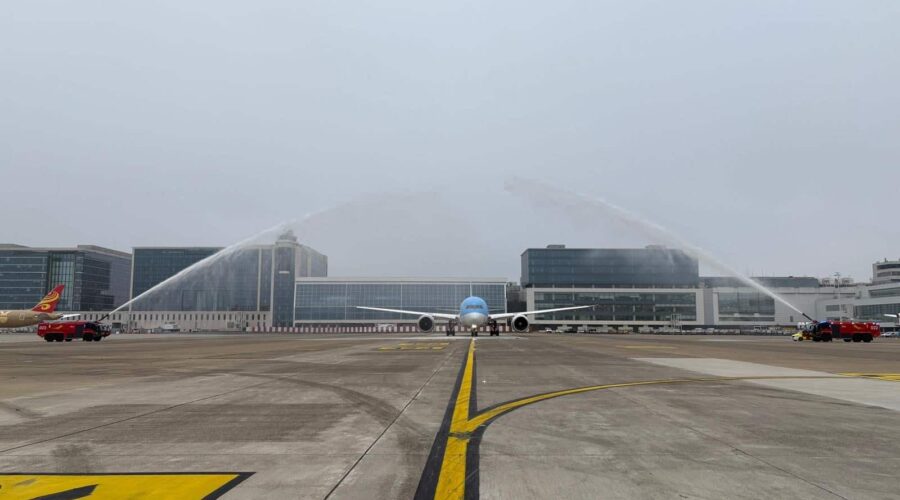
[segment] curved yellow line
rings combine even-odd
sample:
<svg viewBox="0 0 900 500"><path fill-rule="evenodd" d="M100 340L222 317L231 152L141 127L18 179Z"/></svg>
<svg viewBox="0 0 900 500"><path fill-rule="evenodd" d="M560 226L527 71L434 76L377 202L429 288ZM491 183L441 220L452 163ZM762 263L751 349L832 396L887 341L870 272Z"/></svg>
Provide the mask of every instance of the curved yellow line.
<svg viewBox="0 0 900 500"><path fill-rule="evenodd" d="M477 430L503 415L518 408L554 398L594 391L618 388L668 384L759 380L808 379L822 379L845 378L839 375L831 376L771 376L665 379L607 384L568 389L521 398L478 413L470 419L469 412L474 362L475 342L473 338L468 349L463 376L457 396L434 498L439 499L463 499L465 494L466 468L466 458L468 446L471 437Z"/></svg>

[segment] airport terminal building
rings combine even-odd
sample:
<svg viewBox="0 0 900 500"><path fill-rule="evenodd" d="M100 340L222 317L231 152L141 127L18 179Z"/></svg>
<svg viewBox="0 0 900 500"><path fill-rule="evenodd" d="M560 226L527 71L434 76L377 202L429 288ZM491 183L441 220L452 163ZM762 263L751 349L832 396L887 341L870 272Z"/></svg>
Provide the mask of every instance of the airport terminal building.
<svg viewBox="0 0 900 500"><path fill-rule="evenodd" d="M376 324L415 324L418 316L358 309L357 306L399 309L418 311L457 314L462 300L473 295L483 298L492 312L505 313L507 309L507 281L503 278L298 278L296 284L295 326L362 326Z"/></svg>
<svg viewBox="0 0 900 500"><path fill-rule="evenodd" d="M138 299L128 306L129 315L123 315L124 328L135 330L242 330L293 326L295 286L297 277L326 277L328 272L328 261L326 256L307 246L300 244L291 232L285 232L273 245L257 245L226 251L219 247L134 247L134 262L131 278L131 297ZM187 274L158 289L153 288L187 268L216 254L204 268Z"/></svg>
<svg viewBox="0 0 900 500"><path fill-rule="evenodd" d="M738 330L792 327L805 319L799 312L735 277L700 277L699 261L682 251L659 246L623 249L567 248L563 245L527 249L520 255L521 284L509 283L503 278L389 277L342 278L328 277L328 257L301 243L288 231L272 244L248 246L233 250L216 247L135 247L132 254L88 245L66 248L34 248L18 245L0 245L0 309L30 309L55 284L66 284L59 311L82 313L82 319L96 320L123 304L129 305L109 318L116 329L136 331L201 331L208 330L261 331L270 329L387 327L414 324L418 316L357 309L361 306L456 314L463 299L474 294L485 299L491 312L513 312L590 305L587 309L546 314L532 318L533 329L587 329L593 331L642 332L703 329ZM895 326L897 320L885 316L900 314L900 279L895 278L900 261L875 262L871 283L855 283L848 278L772 277L751 278L817 319L857 319ZM204 269L153 289L193 265L210 258Z"/></svg>
<svg viewBox="0 0 900 500"><path fill-rule="evenodd" d="M528 310L564 307L571 305L589 305L593 308L538 316L533 323L536 328L587 327L601 331L643 331L698 328L733 329L787 327L806 320L801 314L761 291L731 277L700 277L698 261L680 250L654 246L638 249L569 249L562 245L551 245L546 248L525 250L521 256L522 280ZM753 280L770 289L808 314L823 318L824 301L832 300L855 301L861 293L857 288L824 286L816 277L758 277Z"/></svg>
<svg viewBox="0 0 900 500"><path fill-rule="evenodd" d="M132 255L127 253L92 245L79 245L73 248L40 248L11 244L1 244L0 249L0 310L30 309L38 303L45 294L60 284L65 285L57 310L63 312L107 312L125 303L128 299Z"/></svg>

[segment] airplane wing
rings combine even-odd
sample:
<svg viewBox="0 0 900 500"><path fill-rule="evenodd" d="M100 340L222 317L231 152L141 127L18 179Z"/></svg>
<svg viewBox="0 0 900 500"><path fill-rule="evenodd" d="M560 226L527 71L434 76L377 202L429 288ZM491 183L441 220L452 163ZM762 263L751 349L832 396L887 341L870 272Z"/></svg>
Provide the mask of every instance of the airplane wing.
<svg viewBox="0 0 900 500"><path fill-rule="evenodd" d="M510 318L521 315L533 315L556 312L581 309L591 308L594 306L578 306L572 307L550 309L530 311L513 313L493 314L490 315L490 318L495 320L499 319L503 319Z"/></svg>
<svg viewBox="0 0 900 500"><path fill-rule="evenodd" d="M356 306L356 308L360 309L376 311L397 313L422 316L424 315L442 319L455 320L459 317L455 314L424 312L418 312L414 311L390 309Z"/></svg>

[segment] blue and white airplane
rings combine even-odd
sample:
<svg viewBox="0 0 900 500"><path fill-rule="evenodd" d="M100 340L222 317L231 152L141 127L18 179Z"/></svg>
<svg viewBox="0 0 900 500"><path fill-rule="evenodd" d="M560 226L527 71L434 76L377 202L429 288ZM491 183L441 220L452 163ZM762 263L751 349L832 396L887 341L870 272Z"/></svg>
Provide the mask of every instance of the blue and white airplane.
<svg viewBox="0 0 900 500"><path fill-rule="evenodd" d="M530 322L526 316L547 313L589 308L593 306L582 306L540 310L514 313L490 314L487 304L481 297L471 296L462 301L458 314L436 313L356 306L360 309L414 315L420 316L417 322L418 329L423 332L429 332L433 330L435 323L435 318L449 320L447 335L455 335L455 329L457 325L469 331L473 337L478 335L479 328L487 325L490 329L490 334L499 336L499 327L497 320L507 319L511 327L518 332L523 332L527 330Z"/></svg>

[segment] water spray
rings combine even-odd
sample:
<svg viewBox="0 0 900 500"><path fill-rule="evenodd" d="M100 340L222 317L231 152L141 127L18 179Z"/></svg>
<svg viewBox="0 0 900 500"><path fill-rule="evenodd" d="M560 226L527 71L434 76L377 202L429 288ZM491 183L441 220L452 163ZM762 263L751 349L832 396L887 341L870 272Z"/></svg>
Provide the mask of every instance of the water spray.
<svg viewBox="0 0 900 500"><path fill-rule="evenodd" d="M693 257L706 263L719 271L734 277L744 284L761 292L813 321L815 321L779 295L722 262L705 250L687 241L663 227L635 213L601 199L558 188L540 181L520 178L511 178L504 183L507 192L538 204L545 204L569 214L591 220L596 219L597 215L610 215L643 233L655 242L668 244L681 249Z"/></svg>
<svg viewBox="0 0 900 500"><path fill-rule="evenodd" d="M231 245L191 265L122 304L103 316L101 320L108 318L111 314L121 311L136 302L148 296L174 285L188 276L200 272L208 267L234 255L245 247L262 244L270 244L284 231L292 229L301 240L306 237L305 233L317 220L330 214L339 213L343 210L353 209L362 202L369 203L380 201L381 197L388 197L388 194L381 194L374 200L360 199L360 197L338 203L307 214L301 219L295 219L272 227ZM395 195L391 194L389 199L396 199Z"/></svg>
<svg viewBox="0 0 900 500"><path fill-rule="evenodd" d="M259 243L260 239L267 235L275 233L279 233L290 227L292 223L282 223L267 229L227 247L189 266L170 277L155 285L142 293L119 306L105 315L102 319L104 319L110 315L121 310L140 299L158 291L163 288L197 271L234 254L246 246Z"/></svg>

